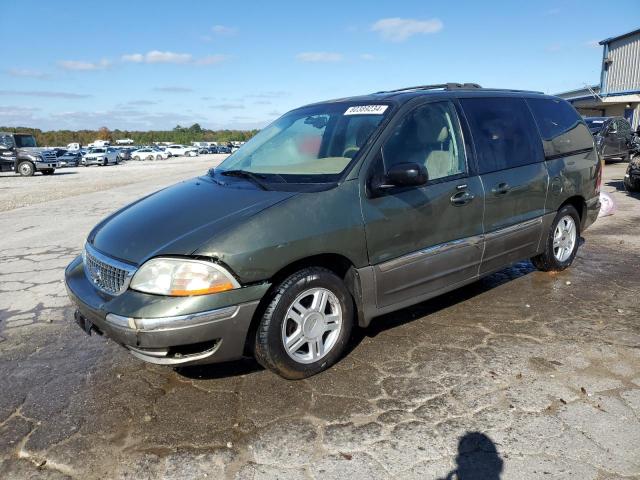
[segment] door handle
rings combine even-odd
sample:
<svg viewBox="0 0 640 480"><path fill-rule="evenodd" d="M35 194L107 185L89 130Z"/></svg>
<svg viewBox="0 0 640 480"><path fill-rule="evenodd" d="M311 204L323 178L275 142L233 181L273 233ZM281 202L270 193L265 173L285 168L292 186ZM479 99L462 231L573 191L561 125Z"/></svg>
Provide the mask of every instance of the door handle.
<svg viewBox="0 0 640 480"><path fill-rule="evenodd" d="M471 202L475 197L471 192L467 191L462 191L453 195L450 200L454 206L462 206L467 204Z"/></svg>
<svg viewBox="0 0 640 480"><path fill-rule="evenodd" d="M503 182L502 182L492 189L493 194L498 196L507 194L511 189L511 188L507 183Z"/></svg>

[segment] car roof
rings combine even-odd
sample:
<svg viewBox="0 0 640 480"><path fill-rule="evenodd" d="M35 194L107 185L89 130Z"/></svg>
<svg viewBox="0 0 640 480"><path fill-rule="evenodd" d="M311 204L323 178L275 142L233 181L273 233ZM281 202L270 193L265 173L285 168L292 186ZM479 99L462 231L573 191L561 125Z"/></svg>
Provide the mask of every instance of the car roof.
<svg viewBox="0 0 640 480"><path fill-rule="evenodd" d="M477 84L467 83L445 83L447 84L426 85L387 90L364 95L347 97L313 103L300 108L333 103L365 103L382 102L400 105L406 103L415 98L420 97L429 98L494 97L498 96L507 97L552 98L556 100L560 98L535 91L508 89L484 88Z"/></svg>

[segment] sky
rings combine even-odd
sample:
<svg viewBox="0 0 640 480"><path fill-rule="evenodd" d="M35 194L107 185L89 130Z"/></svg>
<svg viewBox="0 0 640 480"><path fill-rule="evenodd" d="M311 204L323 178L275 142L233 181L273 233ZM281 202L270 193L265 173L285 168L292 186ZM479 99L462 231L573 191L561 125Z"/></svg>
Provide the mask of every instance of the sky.
<svg viewBox="0 0 640 480"><path fill-rule="evenodd" d="M414 85L450 82L472 82L491 87L526 89L554 93L599 83L602 48L597 42L640 27L640 1L619 0L603 11L601 2L588 0L526 1L331 0L313 1L216 1L173 1L1 0L0 43L4 46L0 63L0 125L56 129L102 128L138 130L165 129L197 123L206 128L260 128L292 108L316 101Z"/></svg>

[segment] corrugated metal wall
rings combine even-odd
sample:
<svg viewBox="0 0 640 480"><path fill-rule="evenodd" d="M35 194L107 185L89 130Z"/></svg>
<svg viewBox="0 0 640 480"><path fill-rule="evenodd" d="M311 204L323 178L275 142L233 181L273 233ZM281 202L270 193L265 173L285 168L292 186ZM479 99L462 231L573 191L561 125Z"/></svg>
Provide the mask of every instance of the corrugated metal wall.
<svg viewBox="0 0 640 480"><path fill-rule="evenodd" d="M612 61L606 74L606 93L612 93L633 90L640 90L640 33L610 43L608 58Z"/></svg>

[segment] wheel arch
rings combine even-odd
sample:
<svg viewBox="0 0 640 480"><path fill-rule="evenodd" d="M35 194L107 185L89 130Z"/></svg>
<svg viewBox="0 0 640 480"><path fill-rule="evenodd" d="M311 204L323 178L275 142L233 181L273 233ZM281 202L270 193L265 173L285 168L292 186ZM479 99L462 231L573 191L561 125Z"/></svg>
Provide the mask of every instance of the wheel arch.
<svg viewBox="0 0 640 480"><path fill-rule="evenodd" d="M352 261L344 255L332 253L325 253L308 256L294 261L283 267L270 278L271 286L259 302L246 335L244 351L245 355L253 355L254 341L258 326L265 309L271 300L271 296L274 291L283 280L297 271L311 267L318 267L325 268L335 273L338 277L342 278L354 301L354 309L358 323L362 326L361 311L361 290L359 277L356 269Z"/></svg>
<svg viewBox="0 0 640 480"><path fill-rule="evenodd" d="M580 227L582 232L586 216L587 209L586 200L580 195L575 195L568 198L562 203L558 209L558 211L568 204L574 207L578 213L580 220Z"/></svg>

